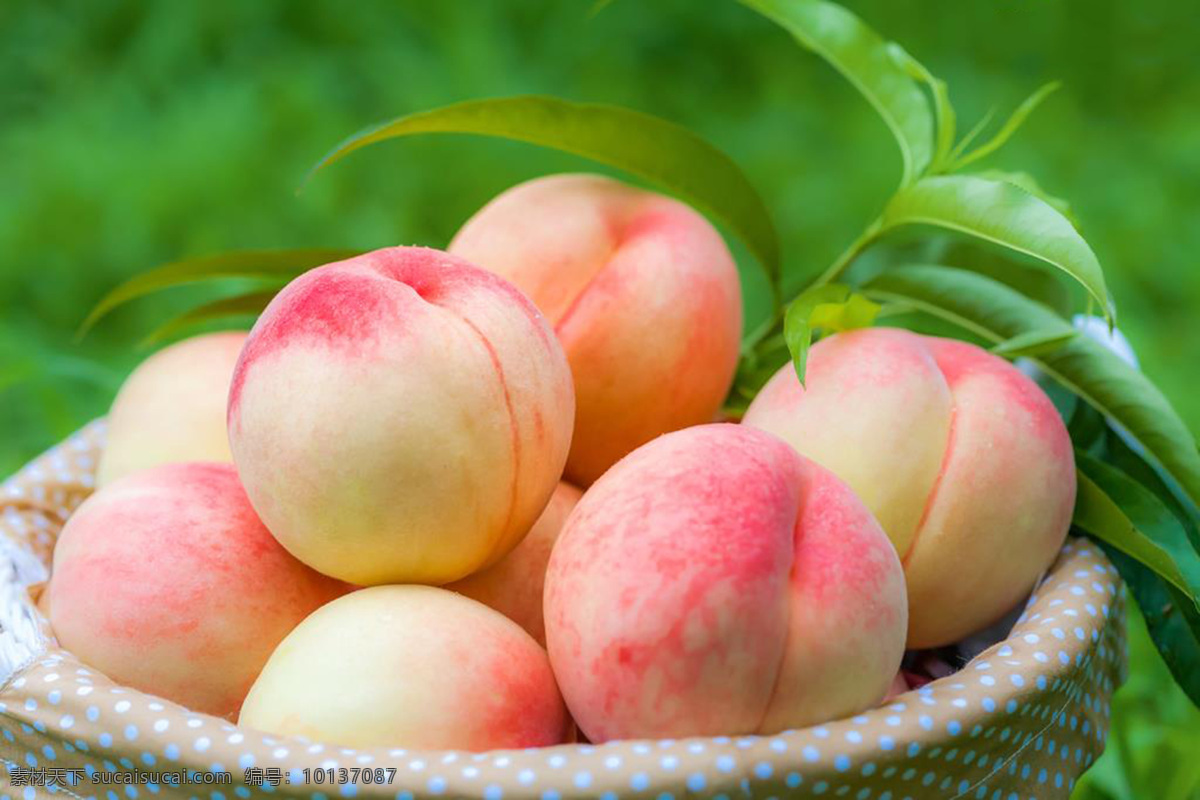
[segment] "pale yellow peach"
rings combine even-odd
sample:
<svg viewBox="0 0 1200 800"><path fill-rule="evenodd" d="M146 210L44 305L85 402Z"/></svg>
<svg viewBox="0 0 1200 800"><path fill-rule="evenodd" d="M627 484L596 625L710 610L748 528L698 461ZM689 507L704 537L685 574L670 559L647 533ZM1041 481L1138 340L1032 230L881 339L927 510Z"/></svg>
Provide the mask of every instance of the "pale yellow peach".
<svg viewBox="0 0 1200 800"><path fill-rule="evenodd" d="M238 724L265 732L357 747L388 746L409 748L483 750L545 746L563 742L569 722L544 650L515 623L480 603L444 589L409 585L371 587L348 595L324 607L305 620L279 645L251 690L242 709Z"/></svg>
<svg viewBox="0 0 1200 800"><path fill-rule="evenodd" d="M228 421L232 452L250 499L270 530L291 553L320 571L357 584L405 582L447 583L498 561L521 540L544 509L560 477L572 434L573 398L569 368L559 343L537 309L513 285L456 257L428 248L396 247L317 268L294 280L272 301L252 330L236 370L229 398Z"/></svg>
<svg viewBox="0 0 1200 800"><path fill-rule="evenodd" d="M103 486L132 472L166 463L190 461L231 461L226 428L226 402L234 367L246 337L245 332L224 332L197 336L175 343L150 356L131 373L119 391L108 416L106 442L97 467L97 486Z"/></svg>

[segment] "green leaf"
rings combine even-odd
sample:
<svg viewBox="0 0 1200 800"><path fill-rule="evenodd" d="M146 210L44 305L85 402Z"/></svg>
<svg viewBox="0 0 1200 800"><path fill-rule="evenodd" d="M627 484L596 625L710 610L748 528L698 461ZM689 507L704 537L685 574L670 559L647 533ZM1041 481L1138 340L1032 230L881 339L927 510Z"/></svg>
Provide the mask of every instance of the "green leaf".
<svg viewBox="0 0 1200 800"><path fill-rule="evenodd" d="M990 350L993 354L1012 359L1025 356L1041 355L1056 350L1076 336L1078 331L1072 330L1031 330L1013 337L993 346Z"/></svg>
<svg viewBox="0 0 1200 800"><path fill-rule="evenodd" d="M322 248L316 249L263 250L259 251L236 251L172 262L141 273L109 292L92 310L82 324L77 334L79 339L101 318L115 308L129 301L163 290L189 284L227 278L275 279L285 281L311 268L358 255L360 250Z"/></svg>
<svg viewBox="0 0 1200 800"><path fill-rule="evenodd" d="M804 385L807 356L815 329L838 331L871 326L880 310L881 306L858 294L845 285L830 284L813 288L801 294L789 306L785 317L783 335L801 384Z"/></svg>
<svg viewBox="0 0 1200 800"><path fill-rule="evenodd" d="M1031 357L1045 373L1119 425L1143 448L1148 459L1170 476L1194 505L1200 498L1200 458L1195 439L1161 391L1140 372L1099 343L1086 336L1076 336L1055 351ZM1070 325L1042 305L997 282L975 273L938 266L902 266L882 273L865 284L863 292L879 302L908 302L922 311L955 323L994 345L1030 331L1070 331Z"/></svg>
<svg viewBox="0 0 1200 800"><path fill-rule="evenodd" d="M738 0L744 5L767 17L788 31L802 45L818 54L853 84L881 116L899 144L903 162L903 184L908 184L922 174L931 161L933 152L934 120L926 97L905 66L898 64L893 50L883 38L847 9L825 0Z"/></svg>
<svg viewBox="0 0 1200 800"><path fill-rule="evenodd" d="M1106 424L1101 448L1102 460L1119 469L1155 494L1175 515L1183 524L1193 548L1200 552L1200 507L1190 502L1176 484L1160 470L1151 465L1142 455L1129 445L1127 432Z"/></svg>
<svg viewBox="0 0 1200 800"><path fill-rule="evenodd" d="M1101 546L1117 568L1143 614L1150 636L1175 680L1196 706L1200 708L1200 616L1185 596L1150 569L1124 553L1102 542Z"/></svg>
<svg viewBox="0 0 1200 800"><path fill-rule="evenodd" d="M885 269L887 264L940 264L979 273L1011 287L1020 293L1045 305L1067 320L1071 318L1073 311L1071 288L1061 277L1061 273L1044 262L1031 260L1011 250L998 248L987 242L947 231L923 236L904 242L892 242L886 251L887 261L878 269Z"/></svg>
<svg viewBox="0 0 1200 800"><path fill-rule="evenodd" d="M971 176L957 175L927 177L899 191L888 204L881 219L884 230L908 224L928 224L968 234L1037 258L1060 269L1078 281L1105 311L1106 319L1113 320L1112 306L1101 267L1094 253L1069 220L1047 203L1012 183Z"/></svg>
<svg viewBox="0 0 1200 800"><path fill-rule="evenodd" d="M896 61L914 78L923 82L928 86L933 98L936 124L936 142L929 169L933 173L941 171L948 162L954 143L956 132L956 113L950 100L946 82L936 77L922 64L898 44L892 43L890 47Z"/></svg>
<svg viewBox="0 0 1200 800"><path fill-rule="evenodd" d="M219 319L234 317L258 316L279 291L275 289L250 292L209 302L188 311L163 324L146 337L142 342L143 346L154 344L172 337L193 326Z"/></svg>
<svg viewBox="0 0 1200 800"><path fill-rule="evenodd" d="M1040 186L1034 177L1027 173L998 170L986 170L973 175L988 180L999 180L1006 181L1023 189L1051 206L1070 221L1077 230L1081 227L1068 201L1047 192Z"/></svg>
<svg viewBox="0 0 1200 800"><path fill-rule="evenodd" d="M957 159L950 167L950 171L956 171L994 152L1004 145L1045 98L1061 87L1061 82L1055 81L1041 87L1023 102L1013 113L993 138L970 153Z"/></svg>
<svg viewBox="0 0 1200 800"><path fill-rule="evenodd" d="M684 127L644 113L616 106L573 102L547 96L519 96L505 98L473 100L403 116L359 132L339 144L314 167L310 175L363 147L398 137L438 133L475 134L520 141L575 154L631 173L674 193L726 225L745 242L765 270L778 298L780 271L779 237L766 205L740 168L727 155Z"/></svg>
<svg viewBox="0 0 1200 800"><path fill-rule="evenodd" d="M1152 492L1115 467L1077 449L1078 493L1072 524L1092 536L1136 559L1190 598L1196 611L1200 611L1200 556L1194 548L1182 523Z"/></svg>

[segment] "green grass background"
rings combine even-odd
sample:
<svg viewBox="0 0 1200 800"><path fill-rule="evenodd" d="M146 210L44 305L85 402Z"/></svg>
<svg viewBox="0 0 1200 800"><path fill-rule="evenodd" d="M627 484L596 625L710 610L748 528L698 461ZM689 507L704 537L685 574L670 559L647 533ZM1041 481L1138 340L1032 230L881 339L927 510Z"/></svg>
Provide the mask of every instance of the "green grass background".
<svg viewBox="0 0 1200 800"><path fill-rule="evenodd" d="M123 377L144 354L133 345L158 322L213 290L183 290L120 310L78 344L73 334L89 308L118 281L159 262L234 248L444 244L471 211L514 182L545 172L591 167L582 161L515 144L460 137L412 139L367 150L321 174L298 196L295 191L308 167L344 136L383 118L467 98L534 92L630 105L691 126L738 160L767 199L783 236L790 287L828 263L878 209L899 176L899 161L883 123L837 74L765 21L725 1L624 0L589 19L584 0L487 0L315 2L310 0L185 0L169 3L7 0L0 9L0 471L6 473L106 408ZM1200 25L1190 4L1163 0L1017 0L986 2L863 0L848 5L948 80L965 129L993 104L1005 111L1046 80L1066 83L1005 150L982 166L1028 170L1051 192L1067 197L1106 269L1125 330L1152 376L1195 431L1199 429L1200 289ZM1084 797L1179 798L1200 796L1200 716L1173 687L1161 663L1135 628L1132 678L1115 703L1116 725L1108 752L1076 793ZM750 261L741 259L752 289L761 287Z"/></svg>

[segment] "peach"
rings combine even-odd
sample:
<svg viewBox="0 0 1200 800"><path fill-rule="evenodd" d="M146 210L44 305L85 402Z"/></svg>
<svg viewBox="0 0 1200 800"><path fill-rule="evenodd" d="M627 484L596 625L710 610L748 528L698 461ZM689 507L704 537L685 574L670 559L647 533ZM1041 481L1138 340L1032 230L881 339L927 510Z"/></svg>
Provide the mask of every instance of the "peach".
<svg viewBox="0 0 1200 800"><path fill-rule="evenodd" d="M566 479L585 488L625 454L659 434L712 420L728 393L738 358L742 323L741 290L736 266L720 235L703 217L681 202L595 175L558 175L534 180L505 191L474 215L458 233L448 249L512 281L542 309L564 346L573 372L577 404L574 439L566 470Z"/></svg>
<svg viewBox="0 0 1200 800"><path fill-rule="evenodd" d="M68 520L57 543L47 595L51 625L61 645L115 681L203 712L232 718L274 647L307 615L349 588L306 567L287 553L266 530L250 506L232 465L197 462L157 466L117 481L88 498Z"/></svg>
<svg viewBox="0 0 1200 800"><path fill-rule="evenodd" d="M551 551L568 516L581 497L581 491L568 483L559 484L545 510L523 540L503 559L490 567L445 587L477 600L500 612L520 625L541 645L545 645L545 629L543 617L543 590L545 574Z"/></svg>
<svg viewBox="0 0 1200 800"><path fill-rule="evenodd" d="M1027 595L1061 547L1070 522L1076 489L1073 454L1067 431L1049 398L1030 380L1004 360L970 344L881 327L844 333L820 341L810 352L804 389L789 364L772 377L748 409L743 423L774 433L846 481L878 518L904 563L909 599L909 648L923 648L949 644L996 621Z"/></svg>
<svg viewBox="0 0 1200 800"><path fill-rule="evenodd" d="M451 582L499 560L528 532L555 490L569 447L574 412L570 372L560 345L536 308L517 289L494 275L435 249L396 246L320 267L295 279L274 298L252 330L235 371L228 407L229 436L234 459L255 509L282 544L299 559L325 573L358 584Z"/></svg>
<svg viewBox="0 0 1200 800"><path fill-rule="evenodd" d="M117 394L108 418L107 440L97 468L97 485L102 486L133 472L166 463L190 461L231 461L225 422L225 407L234 367L246 337L245 332L224 332L193 337L173 344L151 355L130 374Z"/></svg>
<svg viewBox="0 0 1200 800"><path fill-rule="evenodd" d="M359 747L384 746L425 749L483 750L545 746L563 742L569 722L544 650L515 623L480 603L444 589L416 585L373 587L354 592L322 608L299 625L277 648L254 685L242 709L239 724L265 732Z"/></svg>
<svg viewBox="0 0 1200 800"><path fill-rule="evenodd" d="M632 737L658 738L724 734L772 733L853 713L877 704L888 690L903 658L906 606L901 565L886 536L858 498L840 480L769 434L739 425L710 424L665 435L629 454L590 488L571 515L553 551L546 578L545 613L549 655L567 705L583 733L593 742Z"/></svg>

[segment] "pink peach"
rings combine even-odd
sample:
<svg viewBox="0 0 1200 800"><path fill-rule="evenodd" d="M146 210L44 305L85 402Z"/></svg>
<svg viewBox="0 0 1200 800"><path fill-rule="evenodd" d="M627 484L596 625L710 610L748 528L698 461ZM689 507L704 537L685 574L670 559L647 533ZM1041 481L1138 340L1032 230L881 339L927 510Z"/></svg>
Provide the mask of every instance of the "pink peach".
<svg viewBox="0 0 1200 800"><path fill-rule="evenodd" d="M563 344L573 372L577 402L574 439L566 469L567 480L586 487L626 453L662 433L712 420L729 389L738 358L742 321L740 284L735 264L720 235L702 216L678 201L595 175L558 175L534 180L505 191L473 216L458 233L448 249L508 279L525 292L546 315Z"/></svg>
<svg viewBox="0 0 1200 800"><path fill-rule="evenodd" d="M298 626L280 645L266 665L243 706L239 724L265 732L357 747L384 746L429 749L483 750L545 746L563 742L569 722L544 650L516 624L480 603L441 588L409 585L372 587L353 593L323 607Z"/></svg>
<svg viewBox="0 0 1200 800"><path fill-rule="evenodd" d="M118 480L89 498L69 519L57 543L47 595L51 625L61 645L115 681L203 712L232 718L274 647L311 612L349 588L312 570L289 555L266 530L250 506L232 465L196 462L158 466Z"/></svg>
<svg viewBox="0 0 1200 800"><path fill-rule="evenodd" d="M521 543L498 563L445 587L477 600L500 612L520 625L541 645L545 645L545 629L543 617L543 590L546 570L552 549L568 516L581 497L581 490L561 482L542 514Z"/></svg>
<svg viewBox="0 0 1200 800"><path fill-rule="evenodd" d="M947 645L999 619L1024 597L1061 547L1070 522L1076 489L1073 454L1067 431L1049 398L1030 380L1004 360L970 344L881 327L839 334L820 341L810 352L804 389L789 364L772 378L748 409L743 423L774 433L845 480L877 517L903 559L909 598L909 648Z"/></svg>
<svg viewBox="0 0 1200 800"><path fill-rule="evenodd" d="M562 349L537 309L513 285L456 257L428 248L396 247L317 268L295 279L272 301L253 328L237 366L229 398L228 425L233 456L253 504L269 528L290 552L320 571L359 584L454 581L501 559L529 531L557 485L569 447L574 408L570 374Z"/></svg>
<svg viewBox="0 0 1200 800"><path fill-rule="evenodd" d="M590 488L572 514L551 556L545 591L546 629L550 658L569 709L588 739L597 742L618 738L771 733L857 712L882 700L903 656L906 610L902 571L893 548L869 512L842 482L771 435L743 426L716 423L668 434L632 452Z"/></svg>
<svg viewBox="0 0 1200 800"><path fill-rule="evenodd" d="M225 422L226 401L234 368L246 337L245 332L224 332L193 337L173 344L155 353L139 365L121 386L108 417L106 443L97 467L97 485L102 486L133 472L166 463L190 461L231 461Z"/></svg>

